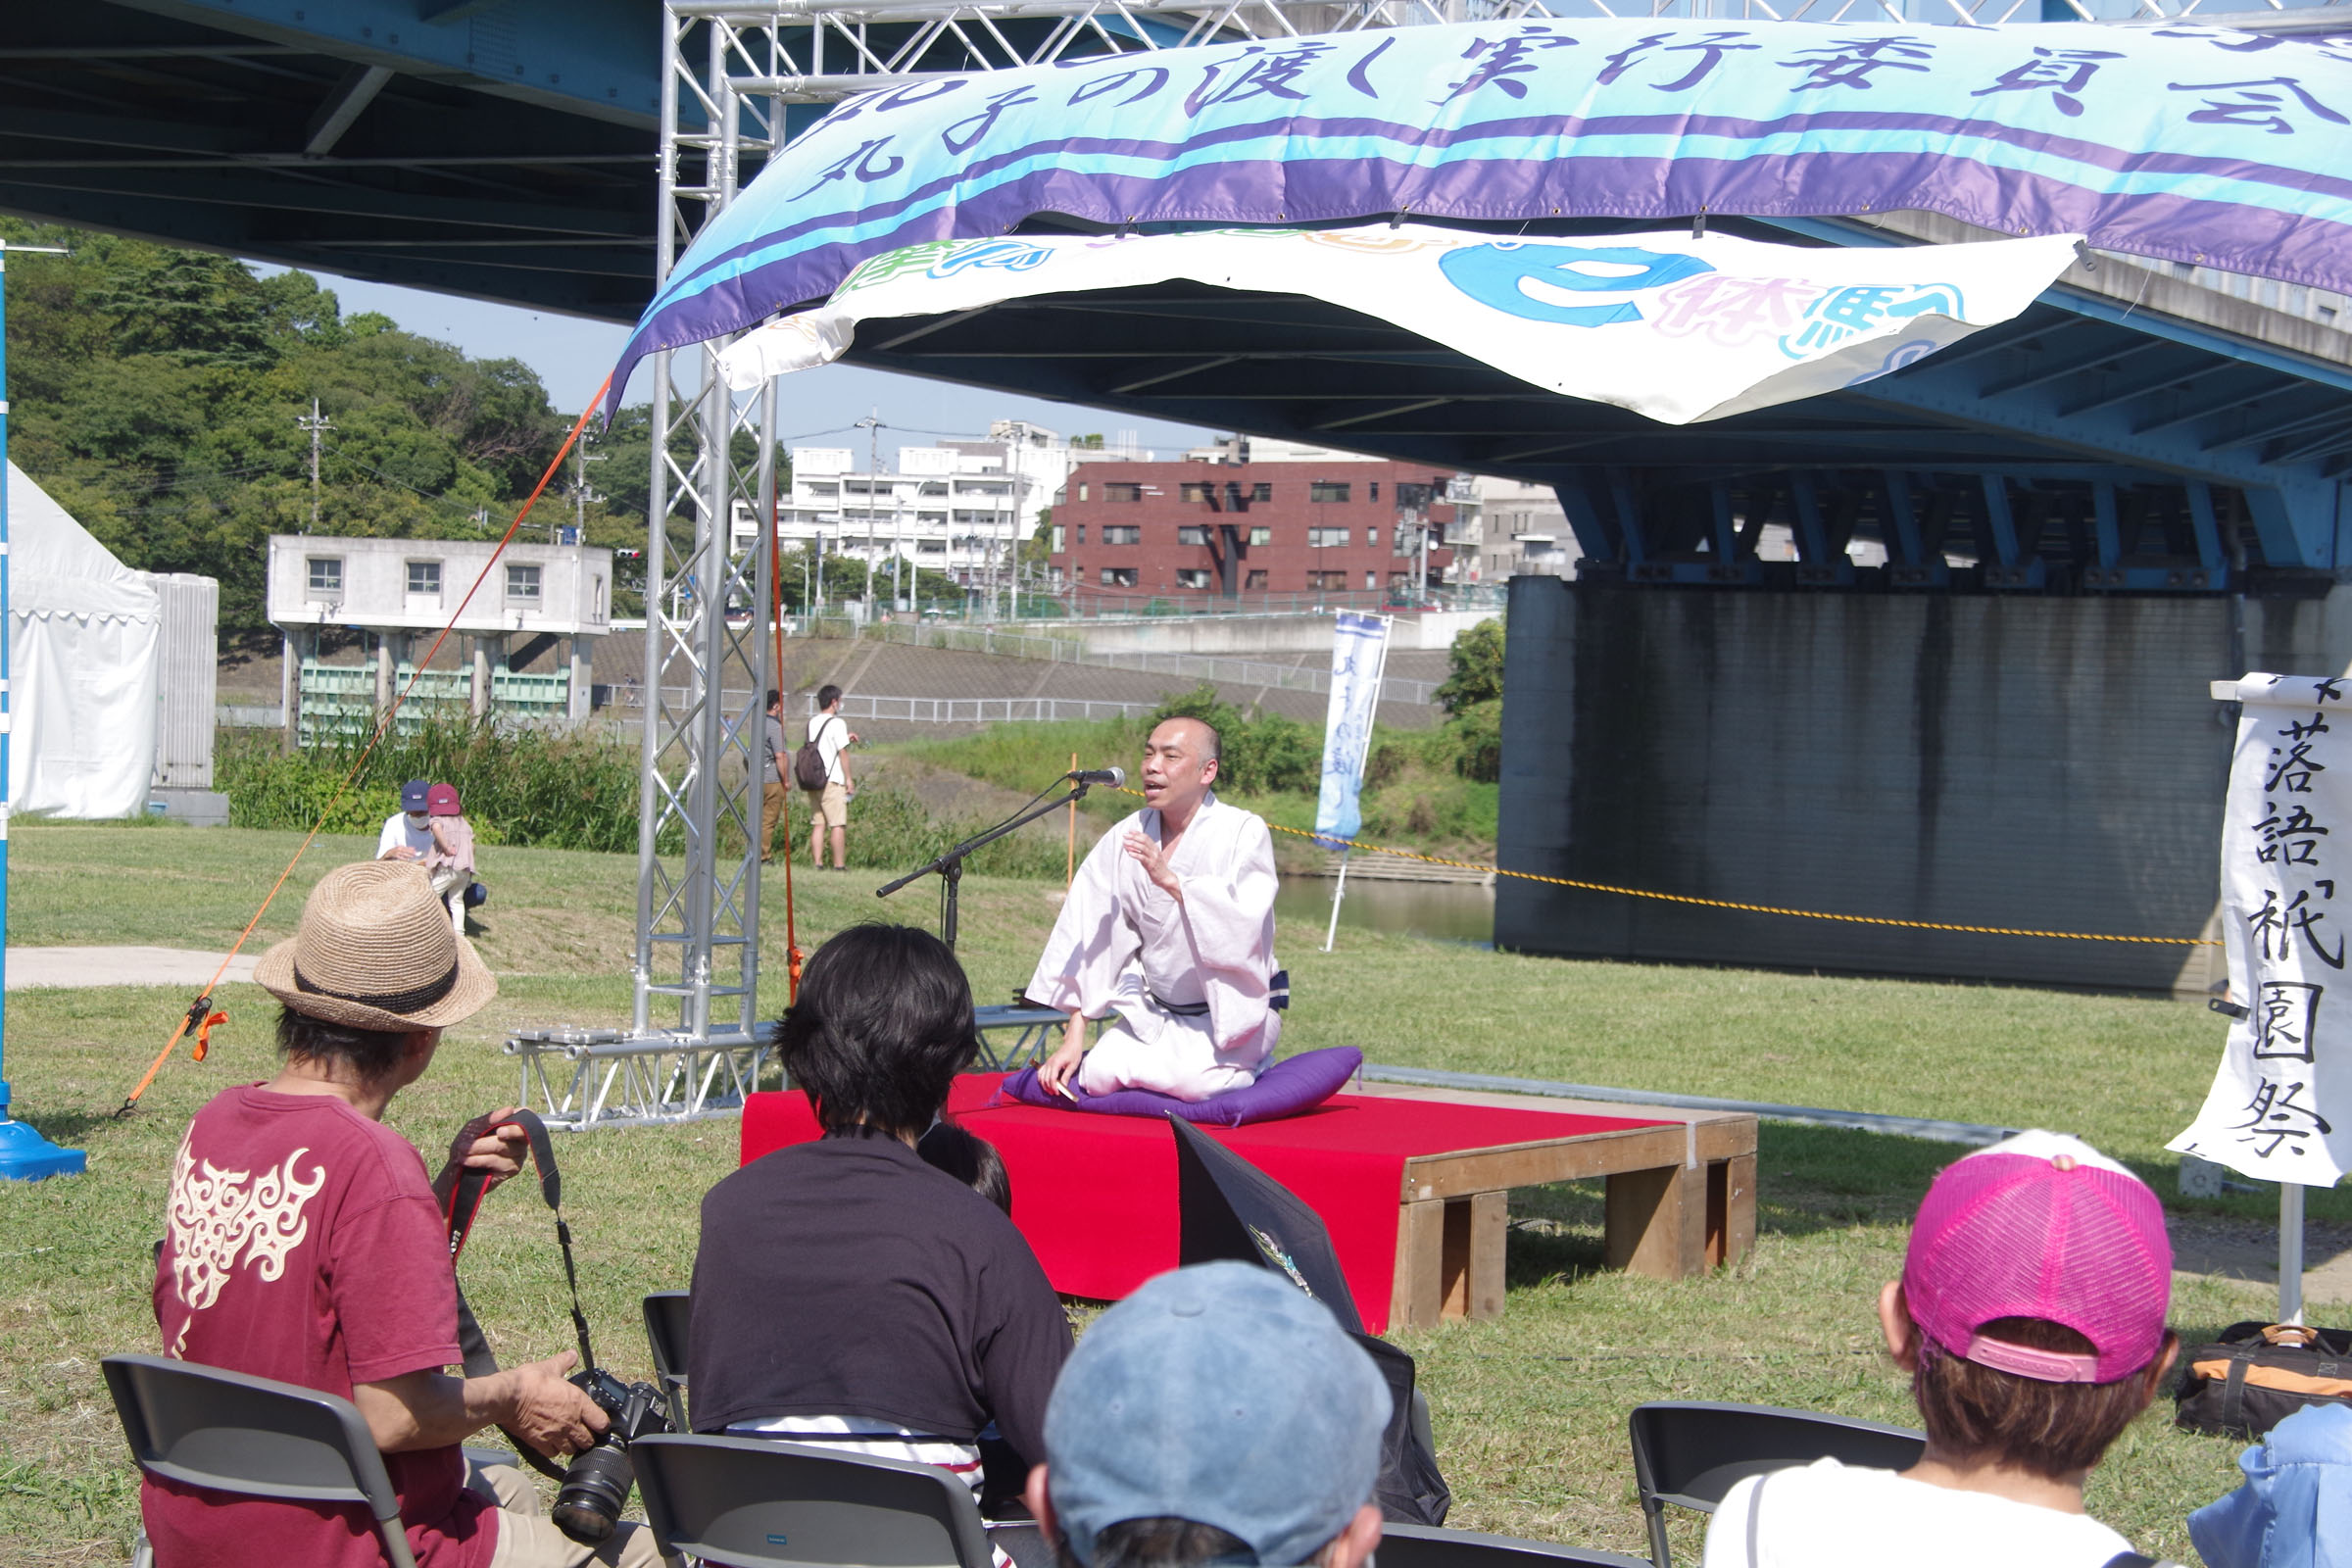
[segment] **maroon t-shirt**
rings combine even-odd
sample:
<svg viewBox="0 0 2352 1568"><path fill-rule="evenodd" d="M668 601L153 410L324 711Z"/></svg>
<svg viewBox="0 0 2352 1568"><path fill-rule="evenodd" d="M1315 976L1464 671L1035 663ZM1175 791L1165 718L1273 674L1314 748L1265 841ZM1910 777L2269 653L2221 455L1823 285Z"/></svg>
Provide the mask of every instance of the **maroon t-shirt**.
<svg viewBox="0 0 2352 1568"><path fill-rule="evenodd" d="M225 1091L196 1113L176 1156L153 1298L165 1353L185 1360L314 1388L349 1398L355 1386L457 1363L455 1280L443 1222L418 1152L399 1135L330 1096L291 1096L250 1085ZM149 1478L143 1482L142 1511L159 1562L186 1568L270 1563L373 1568L383 1562L380 1539L366 1506L248 1498ZM453 1446L383 1456L419 1568L486 1568L495 1546L495 1511L466 1487L462 1450Z"/></svg>

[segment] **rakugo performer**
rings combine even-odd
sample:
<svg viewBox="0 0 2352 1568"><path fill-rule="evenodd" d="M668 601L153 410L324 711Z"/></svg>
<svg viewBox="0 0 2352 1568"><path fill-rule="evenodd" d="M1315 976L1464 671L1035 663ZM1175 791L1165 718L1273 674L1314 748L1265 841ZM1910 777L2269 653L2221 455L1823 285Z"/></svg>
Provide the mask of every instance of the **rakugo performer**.
<svg viewBox="0 0 2352 1568"><path fill-rule="evenodd" d="M1178 716L1154 727L1145 749L1140 776L1147 805L1096 843L1077 874L1025 996L1070 1014L1065 1042L1039 1070L1040 1083L1058 1093L1145 1089L1195 1102L1248 1086L1271 1055L1279 1036L1279 972L1273 951L1276 879L1269 830L1258 815L1220 802L1212 791L1220 769L1219 736L1202 720ZM1091 1053L1084 1044L1088 1018L1108 1018Z"/></svg>

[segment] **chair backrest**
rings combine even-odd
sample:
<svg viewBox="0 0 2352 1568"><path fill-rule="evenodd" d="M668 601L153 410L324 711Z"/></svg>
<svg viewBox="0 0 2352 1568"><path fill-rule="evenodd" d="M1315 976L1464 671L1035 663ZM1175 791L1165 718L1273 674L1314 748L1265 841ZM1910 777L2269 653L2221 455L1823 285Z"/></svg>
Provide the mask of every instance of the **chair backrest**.
<svg viewBox="0 0 2352 1568"><path fill-rule="evenodd" d="M966 1481L935 1466L843 1453L762 1438L671 1434L644 1437L630 1447L647 1516L661 1549L737 1568L990 1568L988 1535Z"/></svg>
<svg viewBox="0 0 2352 1568"><path fill-rule="evenodd" d="M690 1430L687 1414L687 1379L691 1298L688 1291L666 1291L647 1294L642 1300L643 1318L658 1386L662 1390L672 1426L681 1432Z"/></svg>
<svg viewBox="0 0 2352 1568"><path fill-rule="evenodd" d="M1440 1527L1387 1523L1375 1557L1379 1568L1644 1568L1643 1559L1614 1552Z"/></svg>
<svg viewBox="0 0 2352 1568"><path fill-rule="evenodd" d="M1925 1433L1915 1430L1793 1409L1714 1401L1668 1401L1637 1405L1629 1419L1635 1472L1657 1568L1670 1568L1663 1517L1665 1502L1711 1513L1737 1483L1747 1477L1831 1457L1853 1466L1900 1470L1916 1464L1925 1448Z"/></svg>
<svg viewBox="0 0 2352 1568"><path fill-rule="evenodd" d="M180 1483L244 1494L305 1501L357 1502L369 1508L394 1568L414 1568L393 1487L366 1423L352 1402L320 1391L154 1355L108 1356L101 1363L129 1446L143 1471Z"/></svg>

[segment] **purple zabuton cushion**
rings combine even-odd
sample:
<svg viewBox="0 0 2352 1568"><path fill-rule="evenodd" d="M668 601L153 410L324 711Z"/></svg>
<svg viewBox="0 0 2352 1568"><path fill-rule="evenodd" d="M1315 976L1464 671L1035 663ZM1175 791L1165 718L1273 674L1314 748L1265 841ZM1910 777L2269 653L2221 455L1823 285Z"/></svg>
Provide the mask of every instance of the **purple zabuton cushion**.
<svg viewBox="0 0 2352 1568"><path fill-rule="evenodd" d="M1270 1064L1249 1086L1200 1102L1187 1102L1148 1090L1128 1089L1093 1097L1078 1089L1075 1102L1047 1090L1038 1082L1036 1067L1025 1068L1003 1081L995 1102L1128 1116L1177 1117L1196 1123L1236 1126L1298 1114L1328 1100L1360 1068L1361 1051L1342 1047L1305 1052Z"/></svg>

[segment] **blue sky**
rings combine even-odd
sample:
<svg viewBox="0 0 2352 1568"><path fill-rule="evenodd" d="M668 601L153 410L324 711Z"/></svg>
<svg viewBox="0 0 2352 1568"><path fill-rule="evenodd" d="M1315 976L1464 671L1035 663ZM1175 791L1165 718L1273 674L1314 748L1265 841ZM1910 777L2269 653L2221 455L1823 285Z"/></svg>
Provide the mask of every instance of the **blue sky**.
<svg viewBox="0 0 2352 1568"><path fill-rule="evenodd" d="M1141 441L1166 457L1206 440L1208 433L1189 426L1148 421L1126 415L835 365L786 377L780 383L785 436L821 438L873 411L885 422L884 446L928 444L938 434L983 434L994 418L1025 418L1066 434L1138 430ZM335 292L345 313L378 311L409 331L450 342L475 357L519 359L537 370L556 409L576 415L617 358L627 333L622 327L554 314L318 273L321 283ZM650 372L642 367L630 389L631 402L647 397ZM847 436L821 444L851 444Z"/></svg>

